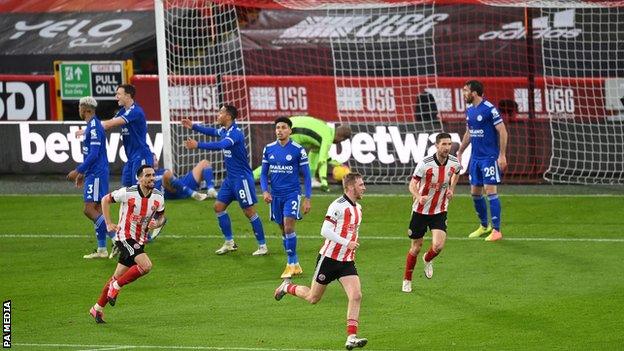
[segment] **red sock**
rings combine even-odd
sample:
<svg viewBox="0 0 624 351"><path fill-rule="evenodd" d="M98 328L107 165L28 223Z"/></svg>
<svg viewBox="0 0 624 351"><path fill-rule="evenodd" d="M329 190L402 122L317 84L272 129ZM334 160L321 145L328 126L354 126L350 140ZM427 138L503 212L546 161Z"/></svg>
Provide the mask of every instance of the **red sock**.
<svg viewBox="0 0 624 351"><path fill-rule="evenodd" d="M296 291L297 285L293 284L288 284L287 287L287 293L292 295L296 296Z"/></svg>
<svg viewBox="0 0 624 351"><path fill-rule="evenodd" d="M115 277L111 277L106 283L103 288L100 296L97 302L98 305L102 307L106 306L106 305L108 302L107 298L107 294L109 289L109 284L111 284L114 278Z"/></svg>
<svg viewBox="0 0 624 351"><path fill-rule="evenodd" d="M143 275L144 275L144 272L138 265L134 265L120 277L117 280L117 284L121 287L134 281Z"/></svg>
<svg viewBox="0 0 624 351"><path fill-rule="evenodd" d="M433 250L433 246L432 248L431 246L425 255L425 258L424 256L425 261L429 262L435 258L435 257L440 253Z"/></svg>
<svg viewBox="0 0 624 351"><path fill-rule="evenodd" d="M347 335L357 334L358 325L358 321L354 319L347 319Z"/></svg>
<svg viewBox="0 0 624 351"><path fill-rule="evenodd" d="M404 275L404 280L412 280L412 277L413 271L417 261L417 257L412 255L408 250L407 258L406 259L406 263Z"/></svg>

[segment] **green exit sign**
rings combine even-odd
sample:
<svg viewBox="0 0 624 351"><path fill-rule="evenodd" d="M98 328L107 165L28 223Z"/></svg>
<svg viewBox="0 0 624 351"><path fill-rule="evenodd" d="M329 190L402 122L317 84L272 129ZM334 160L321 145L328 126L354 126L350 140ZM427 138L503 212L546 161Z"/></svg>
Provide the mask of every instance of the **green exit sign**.
<svg viewBox="0 0 624 351"><path fill-rule="evenodd" d="M79 99L85 96L92 95L91 78L90 65L87 63L61 63L59 69L61 97L63 99Z"/></svg>

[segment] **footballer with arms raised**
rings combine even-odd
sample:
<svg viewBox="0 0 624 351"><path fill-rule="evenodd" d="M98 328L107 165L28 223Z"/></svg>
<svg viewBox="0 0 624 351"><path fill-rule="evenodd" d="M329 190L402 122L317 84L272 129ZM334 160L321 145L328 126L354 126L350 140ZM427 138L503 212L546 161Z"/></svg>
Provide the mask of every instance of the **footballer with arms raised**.
<svg viewBox="0 0 624 351"><path fill-rule="evenodd" d="M250 222L254 234L258 243L258 249L251 254L258 257L268 253L262 222L257 213L254 205L257 201L252 172L249 164L244 134L235 121L238 115L238 110L232 105L223 105L218 112L217 121L221 128L208 127L197 124L188 119L182 119L181 123L184 127L209 136L222 138L218 141L212 142L199 142L191 138L187 139L184 144L187 149L219 150L223 152L226 176L218 192L214 207L218 222L225 240L223 244L215 253L221 255L237 250L238 246L234 242L230 218L226 210L230 203L236 200Z"/></svg>

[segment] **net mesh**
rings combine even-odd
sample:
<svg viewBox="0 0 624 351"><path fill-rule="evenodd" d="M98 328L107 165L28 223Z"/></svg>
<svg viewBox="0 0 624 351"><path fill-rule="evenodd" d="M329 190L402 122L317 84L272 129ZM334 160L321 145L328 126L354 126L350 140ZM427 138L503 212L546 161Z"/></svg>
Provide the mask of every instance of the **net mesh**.
<svg viewBox="0 0 624 351"><path fill-rule="evenodd" d="M367 175L367 181L377 183L403 183L410 176L417 162L432 151L436 132L451 131L456 148L466 128L461 88L468 78L484 82L486 99L499 108L509 132L507 182L624 183L624 132L622 118L624 114L623 1L493 1L284 1L199 1L167 0L165 8L166 38L173 160L178 173L187 171L203 157L213 162L218 180L224 175L221 152L189 151L182 146L187 137L201 138L175 124L184 117L213 124L220 103L230 103L239 108L241 124L246 134L252 167L259 165L262 146L274 139L271 122L278 116L311 115L334 124L348 124L352 129L352 138L337 146L332 157Z"/></svg>

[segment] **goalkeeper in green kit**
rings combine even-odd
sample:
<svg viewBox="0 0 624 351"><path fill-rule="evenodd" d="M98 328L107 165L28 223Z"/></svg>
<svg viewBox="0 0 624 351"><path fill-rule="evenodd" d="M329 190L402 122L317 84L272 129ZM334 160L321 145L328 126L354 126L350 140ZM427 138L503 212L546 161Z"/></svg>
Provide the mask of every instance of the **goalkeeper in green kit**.
<svg viewBox="0 0 624 351"><path fill-rule="evenodd" d="M339 143L350 138L351 134L350 128L345 125L340 125L336 127L329 125L323 120L308 116L291 116L292 130L291 139L305 148L308 154L310 169L314 185L314 177L317 176L320 181L320 186L322 190L327 191L329 190L327 179L327 169L330 162L334 165L339 165L340 163L330 159L329 154L330 147L334 143ZM257 167L253 173L255 181L260 179L261 167Z"/></svg>

